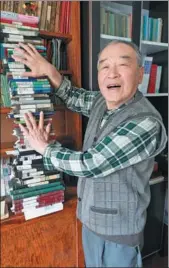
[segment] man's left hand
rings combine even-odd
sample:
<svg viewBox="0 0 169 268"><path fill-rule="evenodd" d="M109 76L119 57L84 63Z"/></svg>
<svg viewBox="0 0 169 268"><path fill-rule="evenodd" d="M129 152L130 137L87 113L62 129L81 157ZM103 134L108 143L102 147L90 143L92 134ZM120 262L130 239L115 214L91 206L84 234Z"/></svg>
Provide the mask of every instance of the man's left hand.
<svg viewBox="0 0 169 268"><path fill-rule="evenodd" d="M51 127L51 123L48 124L44 130L44 116L43 112L40 112L40 117L38 126L31 112L25 113L24 118L25 118L26 126L27 127L22 126L21 124L19 125L21 130L23 133L23 134L32 148L38 152L43 155L44 152L46 147L48 146L49 135Z"/></svg>

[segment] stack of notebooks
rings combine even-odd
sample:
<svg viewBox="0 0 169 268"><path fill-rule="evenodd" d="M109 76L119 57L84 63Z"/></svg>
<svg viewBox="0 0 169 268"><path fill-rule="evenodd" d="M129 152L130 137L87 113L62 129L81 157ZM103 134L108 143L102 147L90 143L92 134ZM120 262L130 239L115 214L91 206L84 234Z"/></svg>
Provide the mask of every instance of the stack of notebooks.
<svg viewBox="0 0 169 268"><path fill-rule="evenodd" d="M54 112L53 104L51 103L50 96L52 89L51 85L46 77L31 78L27 77L22 77L21 73L31 71L25 65L19 62L15 62L12 57L15 48L19 42L29 43L33 44L42 56L46 57L46 48L43 44L43 39L40 39L38 25L38 17L31 16L32 25L30 22L29 16L25 15L20 16L16 13L10 17L8 15L8 21L1 28L1 34L4 41L2 45L5 49L5 56L2 62L3 71L6 75L11 102L12 110L8 115L9 117L14 119L14 126L13 135L17 136L17 141L15 142L14 149L11 153L16 156L12 164L12 170L11 179L9 183L10 194L12 198L12 211L16 214L24 213L26 221L27 220L58 211L63 209L64 193L65 187L59 171L48 171L44 170L43 159L41 155L31 148L22 133L19 127L19 123L25 126L24 114L30 110L38 123L41 110L44 114L44 122L46 126L52 119ZM55 133L51 132L50 137L50 142L55 141Z"/></svg>

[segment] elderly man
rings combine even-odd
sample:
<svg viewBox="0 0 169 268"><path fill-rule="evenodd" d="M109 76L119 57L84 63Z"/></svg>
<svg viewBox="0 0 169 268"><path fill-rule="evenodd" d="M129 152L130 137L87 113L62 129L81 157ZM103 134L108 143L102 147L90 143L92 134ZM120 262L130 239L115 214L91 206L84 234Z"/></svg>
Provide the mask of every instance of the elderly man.
<svg viewBox="0 0 169 268"><path fill-rule="evenodd" d="M167 138L160 114L137 89L142 80L143 74L143 68L141 64L141 56L137 47L133 43L116 40L107 45L101 52L98 59L98 80L100 92L87 91L81 88L76 88L71 85L70 81L63 79L57 70L51 64L41 57L32 45L19 44L25 50L23 59L14 55L14 59L26 64L32 71L24 75L35 76L47 75L50 80L56 88L55 93L64 101L68 108L89 117L89 120L84 140L83 151L79 152L62 147L60 143L48 144L50 125L44 131L43 124L43 112L40 116L40 121L38 127L31 113L25 114L27 128L20 126L24 134L33 148L43 155L46 169L51 169L55 168L71 175L78 176L78 199L77 216L83 224L82 236L86 267L142 267L140 249L143 245L143 232L146 221L146 210L150 201L149 179L153 169L154 157L165 148Z"/></svg>

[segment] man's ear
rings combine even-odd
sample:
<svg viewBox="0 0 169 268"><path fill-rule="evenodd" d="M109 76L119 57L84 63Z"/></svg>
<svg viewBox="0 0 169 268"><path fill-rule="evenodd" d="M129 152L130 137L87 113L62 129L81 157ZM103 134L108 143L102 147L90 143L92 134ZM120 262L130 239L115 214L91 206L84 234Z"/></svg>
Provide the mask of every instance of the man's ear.
<svg viewBox="0 0 169 268"><path fill-rule="evenodd" d="M143 66L139 68L139 81L138 81L140 85L142 83L144 72L144 67Z"/></svg>

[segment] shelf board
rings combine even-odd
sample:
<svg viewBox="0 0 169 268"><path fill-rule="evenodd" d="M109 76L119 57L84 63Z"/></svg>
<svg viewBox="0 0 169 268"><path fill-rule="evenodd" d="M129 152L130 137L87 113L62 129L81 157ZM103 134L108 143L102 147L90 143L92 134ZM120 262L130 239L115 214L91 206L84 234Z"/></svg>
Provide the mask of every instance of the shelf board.
<svg viewBox="0 0 169 268"><path fill-rule="evenodd" d="M0 114L6 114L10 112L11 110L11 108L9 107L0 107Z"/></svg>
<svg viewBox="0 0 169 268"><path fill-rule="evenodd" d="M67 75L72 75L72 72L69 70L59 70L60 74Z"/></svg>
<svg viewBox="0 0 169 268"><path fill-rule="evenodd" d="M123 37L109 35L105 34L101 34L100 37L100 38L105 39L112 40L116 40L117 39L118 40L131 41L131 38Z"/></svg>
<svg viewBox="0 0 169 268"><path fill-rule="evenodd" d="M7 156L6 151L12 151L15 149L13 148L14 142L13 143L11 142L4 142L6 143L1 143L0 153L0 157L12 157L12 155L8 155Z"/></svg>
<svg viewBox="0 0 169 268"><path fill-rule="evenodd" d="M168 93L146 93L148 94L144 94L144 96L149 97L155 97L168 96Z"/></svg>
<svg viewBox="0 0 169 268"><path fill-rule="evenodd" d="M141 43L141 50L142 54L146 54L146 55L155 53L164 51L168 50L168 43L164 43L151 41L142 40Z"/></svg>
<svg viewBox="0 0 169 268"><path fill-rule="evenodd" d="M72 40L72 36L70 34L66 34L53 32L44 31L40 30L40 35L41 37L50 38L50 39L53 38L57 38L62 39L67 43L71 41Z"/></svg>

